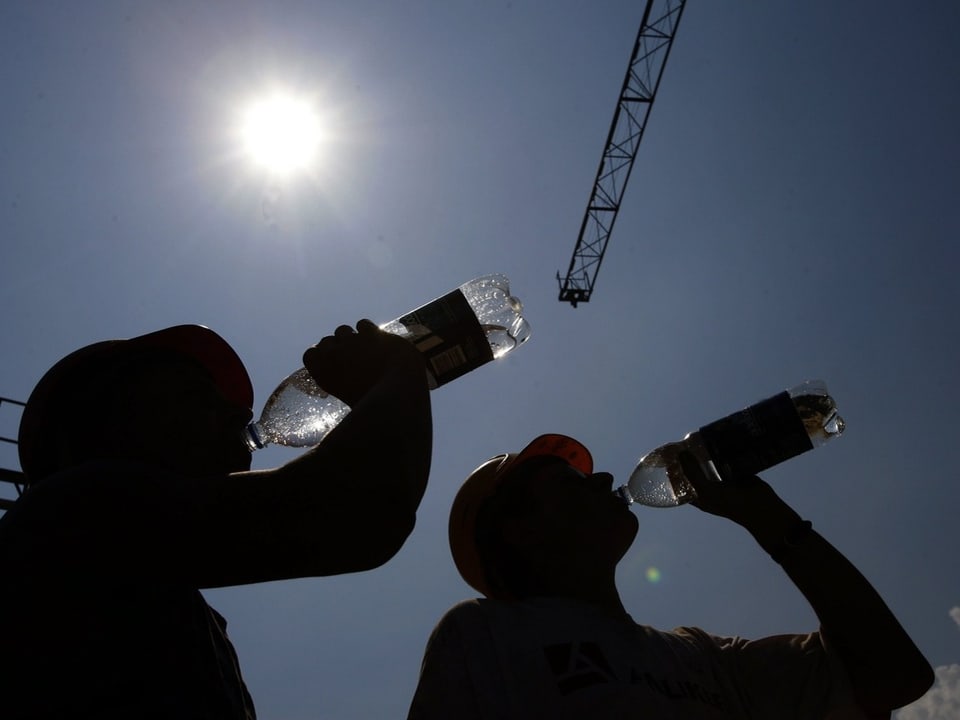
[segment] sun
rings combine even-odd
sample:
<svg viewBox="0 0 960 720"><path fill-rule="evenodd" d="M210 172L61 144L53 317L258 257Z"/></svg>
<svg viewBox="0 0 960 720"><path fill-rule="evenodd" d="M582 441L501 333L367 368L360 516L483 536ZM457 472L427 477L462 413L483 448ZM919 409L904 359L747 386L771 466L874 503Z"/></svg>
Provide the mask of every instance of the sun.
<svg viewBox="0 0 960 720"><path fill-rule="evenodd" d="M249 103L243 115L241 131L245 149L251 160L264 170L276 175L285 176L307 169L315 162L323 136L322 127L319 116L308 100L289 94L276 93Z"/></svg>

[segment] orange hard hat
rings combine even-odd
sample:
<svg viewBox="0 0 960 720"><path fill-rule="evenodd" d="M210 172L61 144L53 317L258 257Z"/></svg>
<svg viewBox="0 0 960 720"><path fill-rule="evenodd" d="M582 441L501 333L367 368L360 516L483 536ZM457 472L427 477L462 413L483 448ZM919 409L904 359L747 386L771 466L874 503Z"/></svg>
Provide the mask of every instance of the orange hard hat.
<svg viewBox="0 0 960 720"><path fill-rule="evenodd" d="M82 426L84 409L73 407L69 390L83 384L95 372L106 364L152 350L174 352L193 359L209 371L217 388L225 398L240 407L251 408L253 401L253 387L243 363L231 346L215 332L202 325L179 325L131 338L102 341L80 348L60 360L44 374L31 393L23 410L19 427L18 450L21 467L29 483L35 482L57 470L55 456L50 447L64 433L78 432Z"/></svg>
<svg viewBox="0 0 960 720"><path fill-rule="evenodd" d="M535 457L548 456L557 457L588 476L593 473L593 461L590 452L582 443L568 436L557 434L545 434L536 438L518 453L501 454L486 461L469 475L458 492L452 504L448 529L450 547L455 564L460 574L469 585L487 597L496 597L496 593L488 583L477 543L476 532L477 516L484 504L511 475L510 471L523 461Z"/></svg>

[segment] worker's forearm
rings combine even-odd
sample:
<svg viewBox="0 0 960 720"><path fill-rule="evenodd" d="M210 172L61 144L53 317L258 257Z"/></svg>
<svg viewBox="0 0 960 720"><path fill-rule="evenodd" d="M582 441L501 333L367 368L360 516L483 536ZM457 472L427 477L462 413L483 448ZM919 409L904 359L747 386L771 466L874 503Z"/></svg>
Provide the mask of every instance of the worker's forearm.
<svg viewBox="0 0 960 720"><path fill-rule="evenodd" d="M299 471L312 470L314 465L326 476L339 475L350 478L353 483L376 483L367 488L386 502L401 502L415 510L425 490L430 465L432 445L432 418L429 392L422 367L406 367L388 371L353 408L343 421L330 432L317 449L294 461Z"/></svg>
<svg viewBox="0 0 960 720"><path fill-rule="evenodd" d="M771 507L763 520L747 528L765 550L778 560L787 574L806 598L817 615L826 641L842 660L854 687L859 702L866 709L884 711L905 705L923 694L933 681L932 669L879 595L856 567L819 534L805 526L793 510L781 501L778 506Z"/></svg>
<svg viewBox="0 0 960 720"><path fill-rule="evenodd" d="M343 435L349 435L336 439L358 453L358 463L369 476L386 478L392 487L383 487L385 492L393 494L397 500L408 504L411 512L415 511L425 491L430 468L432 448L432 410L425 372L419 366L414 370L398 370L395 375L388 375L358 403L344 421Z"/></svg>
<svg viewBox="0 0 960 720"><path fill-rule="evenodd" d="M430 468L432 435L431 409L423 369L414 382L411 374L383 377L317 447L278 470L285 488L274 488L287 509L283 514L283 531L288 545L297 547L296 556L290 559L299 563L297 574L325 575L366 570L385 563L401 548L414 526L416 512L426 488Z"/></svg>

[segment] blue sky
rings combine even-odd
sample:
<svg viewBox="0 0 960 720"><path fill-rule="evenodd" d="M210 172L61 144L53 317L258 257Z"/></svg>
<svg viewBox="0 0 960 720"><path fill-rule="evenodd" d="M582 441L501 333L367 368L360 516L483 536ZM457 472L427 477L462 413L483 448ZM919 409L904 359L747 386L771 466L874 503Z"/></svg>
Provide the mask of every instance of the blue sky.
<svg viewBox="0 0 960 720"><path fill-rule="evenodd" d="M558 302L555 273L568 265L639 22L643 2L316 2L236 0L228 3L6 2L0 8L0 202L2 337L0 396L24 399L45 369L76 346L189 321L213 326L245 357L260 404L312 341L363 316L384 322L482 273L506 272L534 330L526 347L435 392L435 451L431 482L413 535L394 561L372 573L217 590L207 596L225 616L262 718L381 718L405 714L428 633L445 608L472 594L455 572L446 547L446 512L461 479L483 460L549 430L576 435L591 447L598 466L623 480L644 451L809 377L827 381L849 425L843 438L767 472L764 476L873 582L939 672L940 686L902 718L942 718L960 693L958 478L954 458L960 401L957 264L960 98L956 3L806 2L688 3L591 302L575 308ZM626 604L637 621L663 628L692 623L720 634L760 635L812 629L816 620L797 591L742 530L688 508L638 511L642 529L618 576ZM234 127L242 104L278 85L311 97L330 131L321 156L305 176L273 181L241 154ZM296 454L282 447L257 453L258 468L282 462ZM4 405L0 435L15 434L16 415ZM0 446L0 467L16 467L15 452Z"/></svg>

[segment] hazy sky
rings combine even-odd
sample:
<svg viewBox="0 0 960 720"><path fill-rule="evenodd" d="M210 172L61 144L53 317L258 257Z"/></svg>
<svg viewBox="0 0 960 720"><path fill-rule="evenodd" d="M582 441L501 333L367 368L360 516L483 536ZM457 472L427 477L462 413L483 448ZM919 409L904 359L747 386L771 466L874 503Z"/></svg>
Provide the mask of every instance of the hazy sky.
<svg viewBox="0 0 960 720"><path fill-rule="evenodd" d="M393 562L368 574L291 581L205 593L227 619L260 717L283 720L403 717L413 691L426 638L441 613L471 592L452 566L446 542L447 509L462 478L485 459L550 430L576 435L591 447L598 467L623 479L646 450L809 377L827 381L849 425L843 438L765 473L778 492L864 571L938 670L938 687L902 718L954 718L960 692L960 539L956 409L960 406L957 264L960 97L960 5L953 2L689 2L592 299L576 308L557 301L556 271L566 271L645 3L639 1L420 1L8 2L0 3L0 293L2 333L0 396L24 399L44 371L62 355L85 343L192 321L214 327L246 358L260 404L317 338L364 316L384 322L483 273L506 272L534 330L526 347L435 392L434 469L414 534ZM618 576L626 605L637 621L663 628L686 624L748 637L813 629L817 622L801 596L743 530L686 506L668 510L637 509L642 529ZM236 130L242 107L277 86L309 97L328 130L319 157L306 174L273 180L243 156ZM296 453L272 448L255 456L258 468L282 462ZM0 435L16 434L16 413L4 405ZM0 467L16 467L16 453L0 445Z"/></svg>

